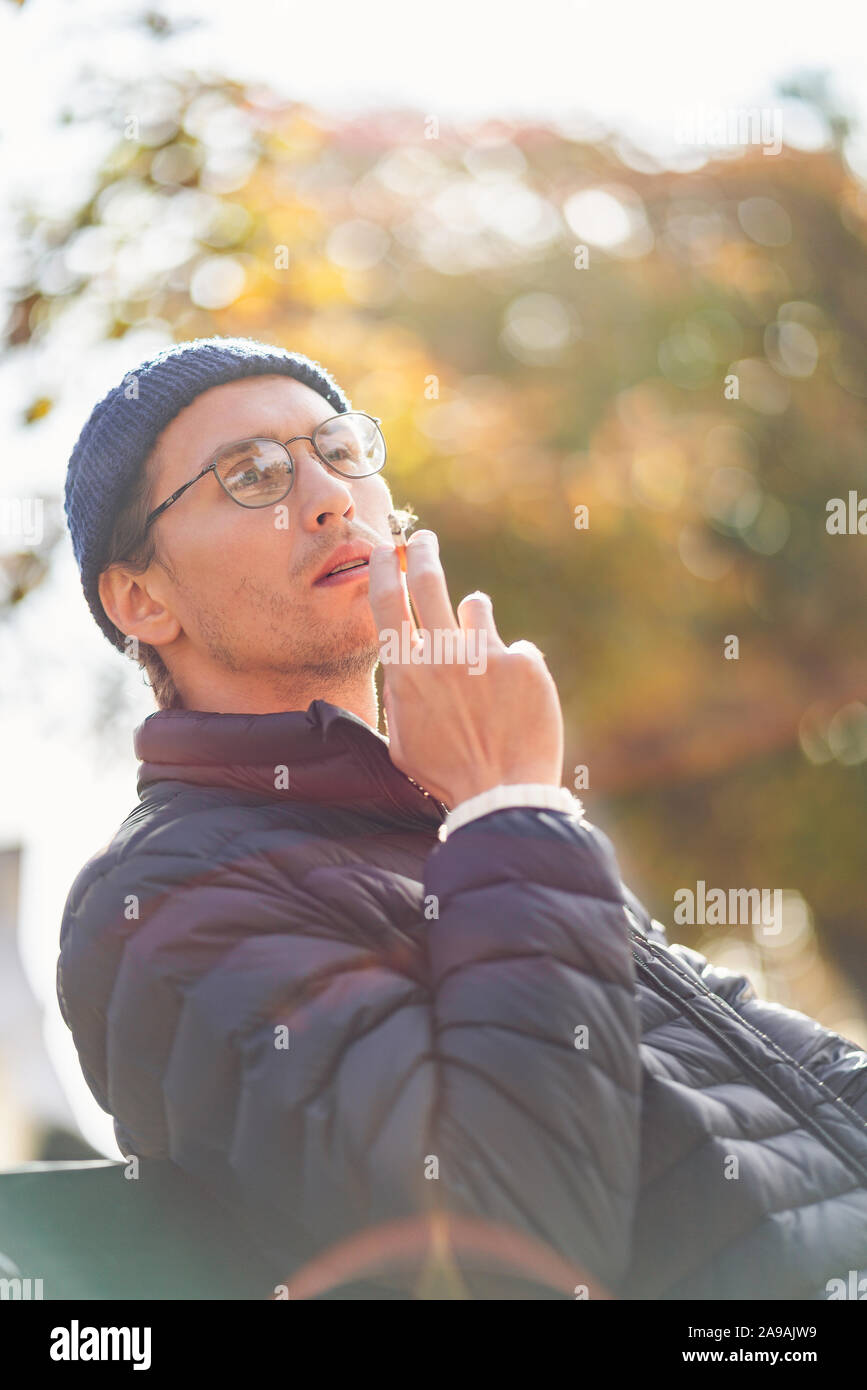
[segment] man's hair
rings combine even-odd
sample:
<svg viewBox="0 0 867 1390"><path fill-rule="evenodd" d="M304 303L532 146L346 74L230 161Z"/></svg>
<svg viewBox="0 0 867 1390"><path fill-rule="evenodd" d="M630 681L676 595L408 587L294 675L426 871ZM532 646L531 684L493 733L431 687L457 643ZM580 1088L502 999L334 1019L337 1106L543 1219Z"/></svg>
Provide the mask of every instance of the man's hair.
<svg viewBox="0 0 867 1390"><path fill-rule="evenodd" d="M154 529L146 530L146 522L150 509L150 493L151 471L157 456L155 449L137 475L118 512L109 538L106 557L101 566L101 572L118 563L137 575L141 574L156 560L167 568L160 552ZM181 696L168 669L155 647L140 641L138 645L138 665L146 673L157 704L160 709L184 708ZM120 641L124 642L125 634L120 633Z"/></svg>

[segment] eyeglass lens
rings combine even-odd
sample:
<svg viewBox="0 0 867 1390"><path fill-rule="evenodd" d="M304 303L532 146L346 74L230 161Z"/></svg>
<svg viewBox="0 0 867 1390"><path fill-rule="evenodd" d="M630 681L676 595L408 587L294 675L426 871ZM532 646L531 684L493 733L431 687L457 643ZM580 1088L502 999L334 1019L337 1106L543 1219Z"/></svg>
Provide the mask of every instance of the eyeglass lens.
<svg viewBox="0 0 867 1390"><path fill-rule="evenodd" d="M217 471L223 484L235 499L247 506L265 506L287 494L293 473L293 465L287 449L278 442L265 439L252 439L230 446L219 457ZM346 477L370 475L382 467L385 457L384 439L376 422L363 414L347 413L324 422L313 431L314 444L319 455L333 470Z"/></svg>

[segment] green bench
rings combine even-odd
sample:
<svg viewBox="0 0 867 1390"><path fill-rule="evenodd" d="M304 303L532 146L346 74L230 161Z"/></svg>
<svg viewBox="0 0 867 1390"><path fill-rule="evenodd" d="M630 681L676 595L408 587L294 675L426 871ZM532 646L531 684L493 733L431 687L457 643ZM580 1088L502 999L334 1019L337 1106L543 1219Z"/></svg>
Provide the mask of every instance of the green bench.
<svg viewBox="0 0 867 1390"><path fill-rule="evenodd" d="M274 1273L242 1229L220 1205L171 1162L141 1159L138 1179L125 1179L123 1161L96 1160L81 1162L37 1162L0 1173L0 1298L37 1297L40 1278L42 1299L168 1300L197 1299L253 1300L274 1298Z"/></svg>
<svg viewBox="0 0 867 1390"><path fill-rule="evenodd" d="M126 1160L37 1161L0 1173L0 1299L87 1300L273 1300L277 1288L294 1273L292 1268L276 1271L237 1219L177 1166L165 1160L139 1159L139 1178L125 1178ZM437 1299L458 1297L447 1279L441 1289L434 1274L417 1287L418 1270L401 1290L365 1277L349 1279L313 1295L315 1301ZM495 1296L545 1298L564 1296L515 1281L517 1292Z"/></svg>

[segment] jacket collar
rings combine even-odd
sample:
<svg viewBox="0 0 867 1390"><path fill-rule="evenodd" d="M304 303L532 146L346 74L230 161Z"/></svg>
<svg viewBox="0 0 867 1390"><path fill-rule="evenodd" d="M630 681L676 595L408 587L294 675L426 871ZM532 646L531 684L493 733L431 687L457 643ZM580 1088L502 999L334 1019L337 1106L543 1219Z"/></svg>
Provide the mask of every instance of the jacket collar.
<svg viewBox="0 0 867 1390"><path fill-rule="evenodd" d="M356 715L319 698L303 710L254 715L186 710L161 710L147 717L134 731L134 749L140 764L136 788L142 801L157 784L169 781L263 793L283 802L321 803L389 813L399 820L414 820L438 827L446 815L442 804L421 790L390 761L387 741Z"/></svg>

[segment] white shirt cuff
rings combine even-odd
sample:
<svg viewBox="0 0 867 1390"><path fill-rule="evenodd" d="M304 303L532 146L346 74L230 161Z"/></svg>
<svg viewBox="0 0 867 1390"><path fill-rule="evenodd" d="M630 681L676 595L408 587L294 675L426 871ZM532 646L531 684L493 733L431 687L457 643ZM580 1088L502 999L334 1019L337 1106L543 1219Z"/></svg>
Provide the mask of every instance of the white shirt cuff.
<svg viewBox="0 0 867 1390"><path fill-rule="evenodd" d="M463 801L450 810L438 831L439 840L445 841L449 833L477 818L496 810L522 806L563 811L584 818L583 803L564 787L553 787L547 784L501 784Z"/></svg>

